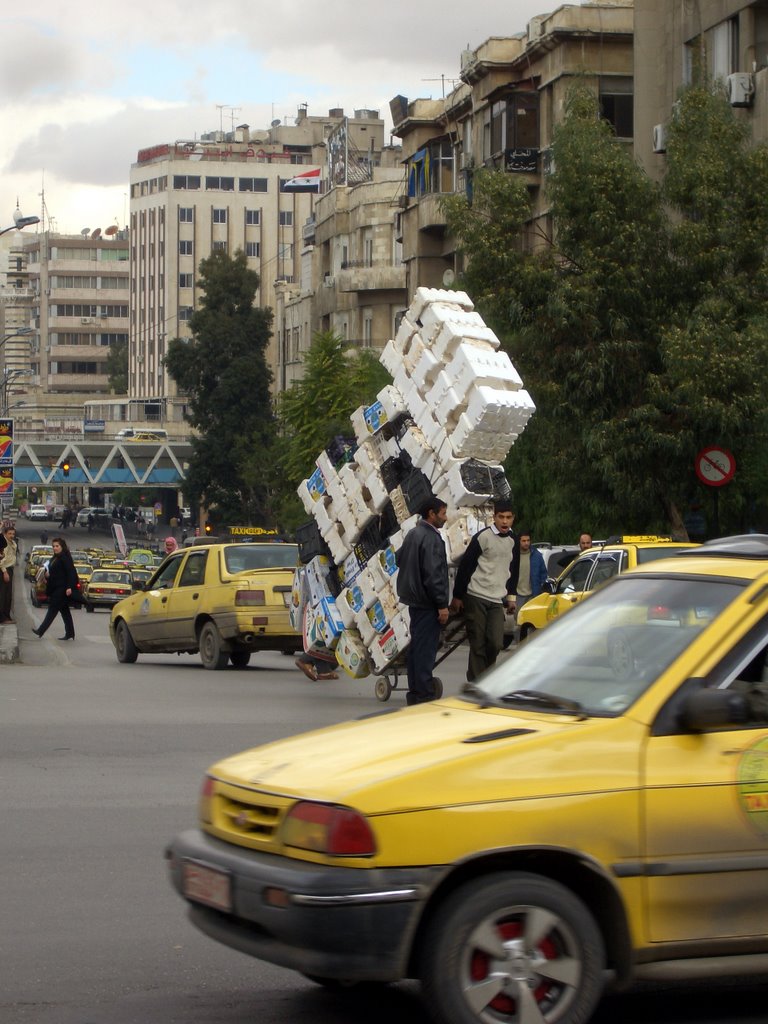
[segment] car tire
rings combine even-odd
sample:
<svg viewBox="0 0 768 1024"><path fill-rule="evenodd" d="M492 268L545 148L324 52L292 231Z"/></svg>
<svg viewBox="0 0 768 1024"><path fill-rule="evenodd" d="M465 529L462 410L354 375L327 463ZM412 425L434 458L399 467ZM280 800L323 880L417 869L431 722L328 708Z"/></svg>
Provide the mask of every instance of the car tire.
<svg viewBox="0 0 768 1024"><path fill-rule="evenodd" d="M221 637L215 623L209 620L203 624L199 637L199 648L202 665L209 670L221 670L227 666L229 659L229 652L223 650Z"/></svg>
<svg viewBox="0 0 768 1024"><path fill-rule="evenodd" d="M523 872L512 872L481 877L458 888L437 911L424 938L420 969L425 1000L445 1024L479 1024L492 1020L534 1020L564 1024L587 1024L602 994L605 955L601 935L589 911L580 899L562 885L541 876Z"/></svg>
<svg viewBox="0 0 768 1024"><path fill-rule="evenodd" d="M34 608L38 608L41 606L35 590L33 587L30 592L31 603Z"/></svg>
<svg viewBox="0 0 768 1024"><path fill-rule="evenodd" d="M530 624L524 624L520 630L520 641L521 643L525 640L530 636L536 632L536 627Z"/></svg>
<svg viewBox="0 0 768 1024"><path fill-rule="evenodd" d="M250 661L251 656L251 652L242 650L237 650L230 653L229 658L230 661L233 666L238 669L243 669L247 667Z"/></svg>
<svg viewBox="0 0 768 1024"><path fill-rule="evenodd" d="M115 645L118 662L128 664L135 663L139 653L128 627L124 620L119 620L116 626L115 637Z"/></svg>
<svg viewBox="0 0 768 1024"><path fill-rule="evenodd" d="M94 605L93 605L89 603L85 603L84 606L86 610L86 612L91 613L95 612L94 611Z"/></svg>

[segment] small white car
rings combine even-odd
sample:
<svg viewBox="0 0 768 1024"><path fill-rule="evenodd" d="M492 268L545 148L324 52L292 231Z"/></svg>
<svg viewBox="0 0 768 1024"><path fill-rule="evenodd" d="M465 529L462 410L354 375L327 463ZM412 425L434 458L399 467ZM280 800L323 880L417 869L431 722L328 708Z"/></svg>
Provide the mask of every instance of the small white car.
<svg viewBox="0 0 768 1024"><path fill-rule="evenodd" d="M48 508L42 504L33 504L27 507L26 518L32 520L48 520L49 516Z"/></svg>

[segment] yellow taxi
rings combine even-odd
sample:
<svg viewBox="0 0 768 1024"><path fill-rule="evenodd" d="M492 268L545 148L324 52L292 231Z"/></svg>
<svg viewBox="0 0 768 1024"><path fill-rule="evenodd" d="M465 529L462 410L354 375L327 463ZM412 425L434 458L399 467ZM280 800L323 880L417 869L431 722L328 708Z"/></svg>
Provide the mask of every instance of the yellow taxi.
<svg viewBox="0 0 768 1024"><path fill-rule="evenodd" d="M641 979L712 978L752 972L767 976L768 945L768 536L728 538L620 574L460 694L284 739L221 760L209 769L201 785L198 826L178 834L165 850L172 884L186 902L189 918L206 935L243 953L301 972L324 985L416 979L437 1024L581 1024L591 1017L608 978L620 988ZM620 659L613 657L615 634L622 636Z"/></svg>
<svg viewBox="0 0 768 1024"><path fill-rule="evenodd" d="M87 612L92 613L98 607L111 607L133 592L133 586L130 570L120 566L94 568L90 577L82 584L83 603Z"/></svg>
<svg viewBox="0 0 768 1024"><path fill-rule="evenodd" d="M140 653L161 652L199 653L203 666L209 669L222 669L230 663L237 668L246 668L252 652L262 650L295 651L297 638L288 618L294 571L298 557L298 545L282 543L202 543L172 552L154 572L142 591L121 602L111 611L110 632L119 662L134 663Z"/></svg>
<svg viewBox="0 0 768 1024"><path fill-rule="evenodd" d="M613 538L578 555L556 580L549 580L544 592L526 602L516 615L521 641L535 630L541 629L585 598L598 586L615 576L637 566L686 550L697 545L654 535L638 535Z"/></svg>

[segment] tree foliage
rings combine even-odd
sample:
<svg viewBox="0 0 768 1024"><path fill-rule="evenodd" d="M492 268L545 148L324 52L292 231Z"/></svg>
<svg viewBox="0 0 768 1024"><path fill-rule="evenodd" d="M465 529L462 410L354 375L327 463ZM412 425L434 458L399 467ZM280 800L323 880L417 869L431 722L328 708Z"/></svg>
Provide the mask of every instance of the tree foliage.
<svg viewBox="0 0 768 1024"><path fill-rule="evenodd" d="M282 521L293 526L307 517L296 495L296 489L301 481L312 473L317 455L337 436L349 437L353 434L349 417L359 405L370 404L384 385L392 381L378 359L378 354L371 350L348 346L335 332L317 332L305 357L303 377L280 395L278 410L281 429L280 464L283 488Z"/></svg>
<svg viewBox="0 0 768 1024"><path fill-rule="evenodd" d="M601 534L664 528L683 536L685 508L711 500L694 477L696 451L712 443L731 448L741 469L725 503L734 528L743 528L743 516L754 507L755 486L764 460L765 329L768 318L764 237L768 212L768 154L764 147L753 147L718 89L693 88L681 95L669 131L666 178L661 186L650 179L614 137L589 89L576 87L553 139L554 166L547 190L556 231L556 242L523 252L519 237L527 215L524 190L502 172L482 171L475 176L473 203L456 195L445 202L449 228L458 235L468 264L463 283L508 347L536 403L537 413L510 455L508 467L522 515L552 539L564 539L585 528Z"/></svg>
<svg viewBox="0 0 768 1024"><path fill-rule="evenodd" d="M276 428L270 397L271 374L265 357L271 331L272 311L254 306L260 277L248 267L245 255L240 250L232 257L219 251L200 262L198 286L203 293L199 308L190 317L191 339L172 339L165 361L169 373L188 400L187 419L197 431L184 492L192 503L208 506L216 522L271 526L271 500L272 462Z"/></svg>
<svg viewBox="0 0 768 1024"><path fill-rule="evenodd" d="M128 390L128 344L127 337L123 337L111 343L107 357L106 366L110 390L116 394L126 394Z"/></svg>

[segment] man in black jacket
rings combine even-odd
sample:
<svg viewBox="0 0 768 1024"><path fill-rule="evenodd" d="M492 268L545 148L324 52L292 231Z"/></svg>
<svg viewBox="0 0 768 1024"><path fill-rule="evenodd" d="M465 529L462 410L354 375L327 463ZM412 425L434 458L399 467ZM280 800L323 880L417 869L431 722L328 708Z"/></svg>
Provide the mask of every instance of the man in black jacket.
<svg viewBox="0 0 768 1024"><path fill-rule="evenodd" d="M425 502L420 511L421 521L408 533L398 554L397 592L400 599L410 610L410 642L407 659L408 694L406 700L409 705L430 701L435 697L432 675L439 645L441 628L448 620L449 591L447 558L444 541L439 531L446 521L446 503L433 496Z"/></svg>

